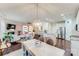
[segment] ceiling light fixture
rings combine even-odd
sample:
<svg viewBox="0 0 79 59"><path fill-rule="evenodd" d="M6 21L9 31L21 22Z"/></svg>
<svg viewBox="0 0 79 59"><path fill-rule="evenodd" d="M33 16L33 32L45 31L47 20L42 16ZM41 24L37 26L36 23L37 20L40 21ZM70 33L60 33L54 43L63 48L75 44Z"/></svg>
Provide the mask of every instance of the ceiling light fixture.
<svg viewBox="0 0 79 59"><path fill-rule="evenodd" d="M39 11L38 7L39 7L38 3L36 3L35 8L35 19L36 21L40 22L39 16L39 12L38 9Z"/></svg>

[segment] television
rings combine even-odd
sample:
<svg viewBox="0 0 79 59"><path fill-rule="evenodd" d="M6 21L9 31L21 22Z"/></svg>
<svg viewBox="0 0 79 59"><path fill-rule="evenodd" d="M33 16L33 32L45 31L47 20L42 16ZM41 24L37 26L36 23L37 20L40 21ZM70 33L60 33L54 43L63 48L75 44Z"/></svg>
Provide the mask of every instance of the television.
<svg viewBox="0 0 79 59"><path fill-rule="evenodd" d="M7 30L12 29L16 30L14 29L16 29L16 25L14 24L7 24Z"/></svg>

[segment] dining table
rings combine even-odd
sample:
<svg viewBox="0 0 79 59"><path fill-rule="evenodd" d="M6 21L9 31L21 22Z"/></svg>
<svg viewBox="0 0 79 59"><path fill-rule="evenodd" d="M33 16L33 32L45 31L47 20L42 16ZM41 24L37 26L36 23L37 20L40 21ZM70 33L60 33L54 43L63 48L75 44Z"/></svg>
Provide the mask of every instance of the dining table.
<svg viewBox="0 0 79 59"><path fill-rule="evenodd" d="M59 48L54 46L52 46L44 42L41 42L41 41L34 39L30 39L32 40L29 40L21 42L23 46L24 46L26 50L31 52L33 56L64 56L65 50Z"/></svg>

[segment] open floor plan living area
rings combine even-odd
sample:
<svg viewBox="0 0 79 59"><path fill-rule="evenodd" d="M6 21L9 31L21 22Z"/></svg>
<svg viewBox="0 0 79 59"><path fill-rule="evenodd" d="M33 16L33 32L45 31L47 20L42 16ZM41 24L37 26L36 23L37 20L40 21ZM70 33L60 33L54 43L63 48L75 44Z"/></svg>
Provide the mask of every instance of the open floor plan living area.
<svg viewBox="0 0 79 59"><path fill-rule="evenodd" d="M78 36L79 32L79 4L77 3L0 3L0 56L79 56L79 34Z"/></svg>

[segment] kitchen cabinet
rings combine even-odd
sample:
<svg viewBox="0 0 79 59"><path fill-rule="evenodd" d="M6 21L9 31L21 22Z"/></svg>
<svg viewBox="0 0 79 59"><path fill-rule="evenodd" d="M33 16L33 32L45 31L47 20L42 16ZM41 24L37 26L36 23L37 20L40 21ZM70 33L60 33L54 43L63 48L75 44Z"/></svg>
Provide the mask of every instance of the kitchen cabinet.
<svg viewBox="0 0 79 59"><path fill-rule="evenodd" d="M73 55L74 56L79 56L79 36L71 36L71 52Z"/></svg>

